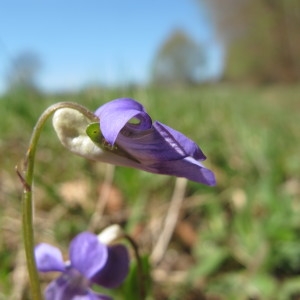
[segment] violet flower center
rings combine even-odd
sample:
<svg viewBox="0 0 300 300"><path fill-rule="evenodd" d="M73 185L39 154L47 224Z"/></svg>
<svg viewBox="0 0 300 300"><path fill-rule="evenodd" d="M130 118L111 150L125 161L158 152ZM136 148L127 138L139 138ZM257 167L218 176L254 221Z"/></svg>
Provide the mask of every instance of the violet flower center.
<svg viewBox="0 0 300 300"><path fill-rule="evenodd" d="M91 283L88 279L83 276L78 270L70 266L68 266L63 276L65 276L67 277L68 285L70 288L76 290L84 292L86 291L89 286L90 288Z"/></svg>

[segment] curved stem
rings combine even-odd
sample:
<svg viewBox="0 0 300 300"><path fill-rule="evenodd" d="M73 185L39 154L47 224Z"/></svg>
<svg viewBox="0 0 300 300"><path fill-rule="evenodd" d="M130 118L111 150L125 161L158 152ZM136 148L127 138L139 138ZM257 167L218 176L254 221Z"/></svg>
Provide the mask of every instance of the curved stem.
<svg viewBox="0 0 300 300"><path fill-rule="evenodd" d="M94 122L99 119L91 112L84 107L78 104L70 102L61 102L53 105L46 109L40 117L33 130L28 149L26 155L22 173L17 168L17 173L23 185L22 210L22 230L28 271L32 298L34 300L41 300L42 296L39 281L34 254L34 241L33 218L32 184L33 183L34 165L37 144L44 126L49 117L57 110L63 108L69 108L77 110Z"/></svg>
<svg viewBox="0 0 300 300"><path fill-rule="evenodd" d="M124 237L129 242L133 249L137 264L138 279L139 283L138 285L139 289L139 299L141 300L145 300L147 292L146 291L146 282L147 278L144 276L146 275L143 269L143 265L137 244L131 236L125 234Z"/></svg>

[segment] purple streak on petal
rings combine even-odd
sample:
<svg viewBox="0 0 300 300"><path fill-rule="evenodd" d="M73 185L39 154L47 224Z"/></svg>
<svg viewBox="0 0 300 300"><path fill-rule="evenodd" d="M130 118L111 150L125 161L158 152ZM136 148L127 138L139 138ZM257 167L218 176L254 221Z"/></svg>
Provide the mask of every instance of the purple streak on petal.
<svg viewBox="0 0 300 300"><path fill-rule="evenodd" d="M153 127L160 133L162 137L165 137L166 142L167 142L177 151L183 155L181 156L190 156L196 159L197 160L204 160L207 158L206 157L197 144L193 141L181 133L175 130L168 126L157 121L153 123Z"/></svg>
<svg viewBox="0 0 300 300"><path fill-rule="evenodd" d="M69 273L65 273L59 277L55 280L52 281L47 287L45 291L45 299L48 300L53 300L76 299L75 297L80 296L78 295L85 297L83 296L87 294L87 288L85 287L83 288L80 284L78 285L73 285L72 282L72 278Z"/></svg>
<svg viewBox="0 0 300 300"><path fill-rule="evenodd" d="M151 129L142 132L126 131L127 135L124 135L123 132L119 135L117 139L116 144L126 151L143 165L150 165L157 162L168 160L174 160L179 159L183 157L183 153L181 148L175 149L174 145L170 145L160 133L152 127Z"/></svg>
<svg viewBox="0 0 300 300"><path fill-rule="evenodd" d="M65 266L61 252L58 248L55 247L45 243L41 243L35 247L35 258L37 266L37 269L41 272L59 271L61 272L65 271Z"/></svg>
<svg viewBox="0 0 300 300"><path fill-rule="evenodd" d="M105 295L97 294L85 286L81 286L80 282L76 282L76 279L72 278L72 274L67 272L50 283L47 287L44 294L46 300L104 300L112 300L111 298Z"/></svg>
<svg viewBox="0 0 300 300"><path fill-rule="evenodd" d="M127 275L129 271L129 255L127 250L125 246L121 245L115 245L113 246L109 246L109 255L107 263L104 268L91 279L91 281L107 288L114 288L118 286L123 282Z"/></svg>
<svg viewBox="0 0 300 300"><path fill-rule="evenodd" d="M185 158L186 157L191 156L197 159L205 160L205 156L196 144L182 134L174 130L167 130L169 129L166 125L156 122L155 122L150 130L147 130L142 132L131 130L126 127L127 131L127 135L123 134L123 130L117 140L117 145L124 149L135 158L143 164L158 163L162 161L171 161Z"/></svg>
<svg viewBox="0 0 300 300"><path fill-rule="evenodd" d="M103 135L107 142L113 145L115 142L119 133L129 120L135 117L140 120L140 124L136 125L131 125L139 130L145 130L151 128L152 121L149 115L145 111L143 106L139 103L132 99L128 98L121 98L109 102L103 105L95 111L95 115L100 118L100 128Z"/></svg>
<svg viewBox="0 0 300 300"><path fill-rule="evenodd" d="M70 245L70 259L72 266L84 275L88 279L90 279L104 267L107 261L108 255L108 251L107 246L99 242L96 235L88 232L83 232L75 237L72 241Z"/></svg>

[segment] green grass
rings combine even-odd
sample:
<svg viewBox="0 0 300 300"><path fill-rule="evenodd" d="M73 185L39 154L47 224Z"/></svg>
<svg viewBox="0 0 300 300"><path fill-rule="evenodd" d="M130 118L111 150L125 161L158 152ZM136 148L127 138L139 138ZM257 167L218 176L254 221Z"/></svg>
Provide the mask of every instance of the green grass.
<svg viewBox="0 0 300 300"><path fill-rule="evenodd" d="M147 89L106 91L95 93L83 92L79 94L42 97L15 95L0 100L0 127L1 131L0 150L1 159L0 182L0 223L1 227L0 252L1 269L0 276L0 296L8 297L19 283L14 278L18 271L17 254L22 246L20 234L21 218L20 203L21 187L14 170L15 165L21 161L26 151L32 128L40 114L52 103L60 101L76 101L93 110L105 102L118 97L132 97L142 102L152 117L184 133L198 143L208 158L206 164L215 172L218 184L212 188L189 182L179 222L189 225L197 240L188 244L178 233L173 236L166 259L156 268L168 275L159 280L153 274L153 299L290 299L300 297L300 166L299 103L300 87L292 86L265 87L261 88L220 85L186 89L162 90ZM37 240L58 244L67 253L67 245L74 235L87 228L94 210L106 172L106 166L71 155L59 143L49 122L40 141L36 162L35 193ZM175 183L175 178L145 173L141 171L118 167L115 171L113 182L113 195L96 230L100 231L104 226L116 222L121 224L136 240L144 253L150 253L156 238L153 224L166 213ZM61 190L67 182L73 182L72 188L76 190L78 186L73 181L84 183L86 193L79 199L67 199ZM181 282L172 281L178 272L183 276ZM72 190L67 193L72 196Z"/></svg>

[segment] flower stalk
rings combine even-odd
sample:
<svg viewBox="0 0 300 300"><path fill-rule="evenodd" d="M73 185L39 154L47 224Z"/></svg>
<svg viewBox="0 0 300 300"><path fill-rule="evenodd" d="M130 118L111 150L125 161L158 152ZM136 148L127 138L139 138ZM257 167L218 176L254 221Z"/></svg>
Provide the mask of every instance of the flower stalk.
<svg viewBox="0 0 300 300"><path fill-rule="evenodd" d="M134 254L137 264L138 279L139 283L138 285L139 289L139 299L141 300L145 300L146 298L147 293L146 288L147 290L146 284L147 286L146 280L148 279L144 276L146 275L143 269L143 265L141 259L141 257L139 253L139 249L138 246L132 237L126 234L124 234L124 238L128 241L131 246L133 250Z"/></svg>
<svg viewBox="0 0 300 300"><path fill-rule="evenodd" d="M17 173L23 185L22 206L22 227L23 241L25 250L31 293L33 300L39 300L43 299L40 287L38 273L37 271L34 253L34 241L33 218L33 211L32 188L34 172L35 154L36 156L37 145L43 128L46 122L53 113L59 109L64 108L69 108L77 110L89 119L94 122L99 119L95 115L84 107L78 104L70 102L61 102L53 105L46 109L40 117L33 130L28 149L25 158L22 170L20 171L17 166L16 169Z"/></svg>

